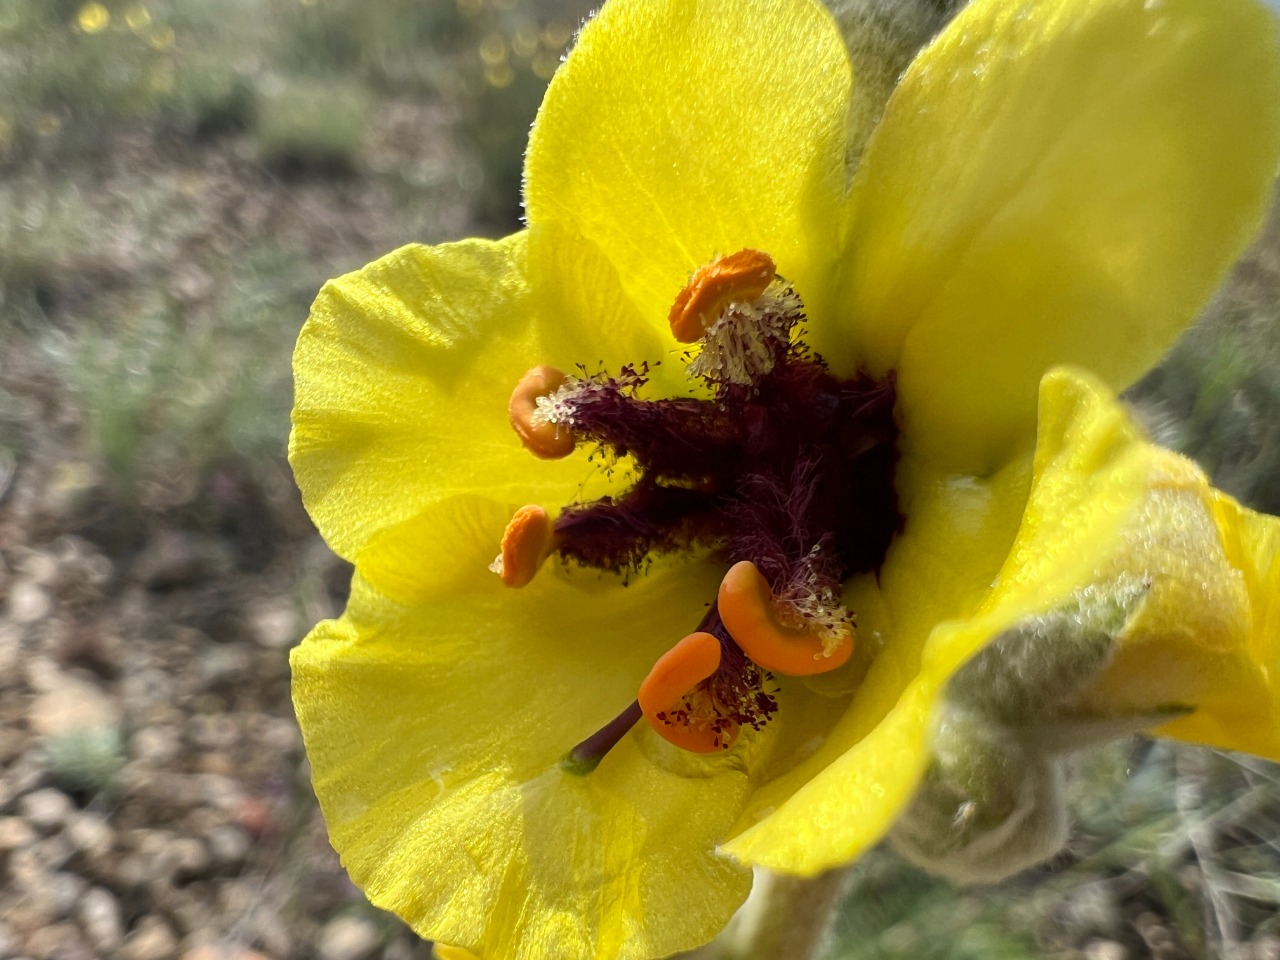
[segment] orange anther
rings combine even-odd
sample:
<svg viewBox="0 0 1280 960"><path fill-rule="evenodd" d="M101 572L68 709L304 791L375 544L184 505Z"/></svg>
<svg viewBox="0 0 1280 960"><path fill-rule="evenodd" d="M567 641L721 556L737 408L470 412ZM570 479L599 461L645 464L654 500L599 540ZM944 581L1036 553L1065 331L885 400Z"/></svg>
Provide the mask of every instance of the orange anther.
<svg viewBox="0 0 1280 960"><path fill-rule="evenodd" d="M510 421L524 446L537 457L544 459L558 459L569 455L575 447L575 437L567 427L535 418L538 398L551 396L568 378L561 370L543 365L531 369L520 379L511 396L508 409Z"/></svg>
<svg viewBox="0 0 1280 960"><path fill-rule="evenodd" d="M712 676L719 667L721 655L720 642L713 634L696 632L685 637L659 658L640 686L637 698L644 716L656 732L673 744L690 752L707 753L723 750L737 735L738 725L716 714L714 710L697 710L698 704L686 698L698 684Z"/></svg>
<svg viewBox="0 0 1280 960"><path fill-rule="evenodd" d="M750 659L763 668L783 675L804 676L824 673L836 669L847 661L853 649L852 632L832 651L827 652L823 639L808 631L789 628L778 622L768 582L752 561L742 561L732 566L721 582L717 599L719 614L730 634Z"/></svg>
<svg viewBox="0 0 1280 960"><path fill-rule="evenodd" d="M769 255L753 249L744 249L731 255L720 258L698 269L690 281L679 293L669 313L669 321L674 337L681 343L696 343L730 302L752 303L762 295L776 275L776 265Z"/></svg>
<svg viewBox="0 0 1280 960"><path fill-rule="evenodd" d="M505 528L501 544L501 554L492 569L499 574L504 584L510 587L523 587L531 581L542 564L555 548L554 524L543 507L529 504L517 510Z"/></svg>

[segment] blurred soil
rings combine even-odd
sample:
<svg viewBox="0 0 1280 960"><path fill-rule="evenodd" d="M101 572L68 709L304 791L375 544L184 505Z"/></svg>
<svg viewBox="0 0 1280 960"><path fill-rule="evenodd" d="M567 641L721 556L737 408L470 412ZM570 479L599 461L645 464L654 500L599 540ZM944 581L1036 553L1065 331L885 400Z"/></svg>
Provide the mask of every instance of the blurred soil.
<svg viewBox="0 0 1280 960"><path fill-rule="evenodd" d="M8 331L0 387L9 401L5 455L0 465L0 800L0 957L212 960L216 957L323 957L329 960L426 955L426 948L391 919L367 906L336 863L314 804L288 692L287 652L313 622L340 612L350 572L315 537L281 455L248 459L227 453L215 462L177 456L142 472L126 490L97 455L82 398L62 380L44 348L50 327L72 336L105 301L127 304L158 289L178 304L185 327L213 321L221 291L214 274L230 254L260 243L294 250L320 276L341 272L406 239L397 199L377 184L361 178L284 178L263 168L235 141L192 149L136 133L110 141L90 203L107 220L114 202L160 184L170 187L172 234L159 244L117 236L90 258L46 265L39 294L48 328ZM432 111L393 102L375 127L374 149L412 153L417 162L442 151ZM443 201L433 210L433 231L460 236L469 220L466 204ZM272 359L287 375L287 336ZM278 322L296 331L306 306Z"/></svg>

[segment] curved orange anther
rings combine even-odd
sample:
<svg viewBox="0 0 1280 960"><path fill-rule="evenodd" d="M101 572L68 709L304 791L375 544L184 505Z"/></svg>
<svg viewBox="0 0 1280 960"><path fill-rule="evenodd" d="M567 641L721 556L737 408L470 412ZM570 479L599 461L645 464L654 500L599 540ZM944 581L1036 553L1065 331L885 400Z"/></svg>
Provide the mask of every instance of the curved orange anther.
<svg viewBox="0 0 1280 960"><path fill-rule="evenodd" d="M669 314L669 321L674 337L681 343L696 343L729 303L750 303L758 299L776 276L776 265L768 254L752 249L744 249L699 268L678 295Z"/></svg>
<svg viewBox="0 0 1280 960"><path fill-rule="evenodd" d="M501 544L501 554L491 569L498 573L506 587L523 587L531 581L542 564L555 549L554 524L543 507L529 504L517 510L505 528Z"/></svg>
<svg viewBox="0 0 1280 960"><path fill-rule="evenodd" d="M721 655L720 641L713 635L705 632L695 632L685 637L659 658L640 686L637 698L644 716L656 732L674 745L691 752L708 753L725 749L737 735L739 725L708 711L708 715L688 710L685 697L700 683L713 675L719 667Z"/></svg>
<svg viewBox="0 0 1280 960"><path fill-rule="evenodd" d="M808 631L789 628L778 622L768 582L753 562L741 561L729 569L720 586L717 601L719 615L730 634L750 659L764 669L784 675L805 676L824 673L836 669L848 660L853 648L852 632L833 650L828 652L822 638Z"/></svg>
<svg viewBox="0 0 1280 960"><path fill-rule="evenodd" d="M575 440L572 431L565 426L535 419L538 398L550 396L567 381L567 375L553 367L542 365L528 371L517 384L510 398L508 410L511 424L525 448L541 459L558 459L569 455L574 450Z"/></svg>

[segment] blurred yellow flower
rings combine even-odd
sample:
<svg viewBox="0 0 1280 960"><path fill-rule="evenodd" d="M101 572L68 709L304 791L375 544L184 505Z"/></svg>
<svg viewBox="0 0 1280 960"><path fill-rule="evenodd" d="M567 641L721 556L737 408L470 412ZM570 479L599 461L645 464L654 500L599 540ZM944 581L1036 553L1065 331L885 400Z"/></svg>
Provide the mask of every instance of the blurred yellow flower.
<svg viewBox="0 0 1280 960"><path fill-rule="evenodd" d="M357 567L346 613L316 627L293 655L294 699L332 841L357 884L424 934L488 958L659 957L712 937L749 890L751 863L808 875L852 859L894 827L908 852L960 874L998 873L1037 853L1036 838L1009 837L1010 856L989 853L1011 813L1003 781L965 797L963 762L991 750L1043 752L1163 721L1166 734L1280 758L1275 700L1277 526L1213 491L1190 463L1147 444L1110 395L1159 358L1257 228L1280 153L1280 60L1273 18L1250 0L974 0L910 66L848 185L846 127L853 77L837 29L810 0L609 0L550 83L525 161L528 229L503 240L407 247L324 287L298 342L291 460L308 509L328 543ZM780 497L811 487L834 539L816 538L812 553L859 546L848 524L867 504L837 502L841 468L862 463L854 400L895 395L896 460L877 523L898 531L869 567L842 561L843 597L814 594L831 633L808 658L821 675L757 682L748 705L692 753L667 742L694 719L609 726L643 684L695 684L684 704L707 707L711 681L686 673L712 641L672 651L700 617L742 678L755 670L715 614L727 564L754 548L664 553L627 584L578 565L553 564L517 591L486 570L498 546L532 570L547 551L581 558L588 552L565 521L654 492L659 499L704 496L698 483L644 488L648 458L680 461L682 450L640 431L625 444L594 420L593 390L624 405L671 397L660 416L740 430L744 418L807 429L768 394L789 374L821 384L805 415L835 410L829 436L770 439L800 471ZM510 388L539 363L583 374L529 394L523 433L566 431L636 451L634 470L600 471L583 442L561 459L534 461L508 426ZM670 359L672 303L703 344L694 366L725 403L718 407L671 362L650 367L636 397L596 370ZM725 476L755 440L736 433L707 472ZM575 773L564 755L596 730L611 734ZM967 803L978 813L940 836L930 816ZM803 300L805 340L828 364L787 343ZM782 348L752 353L773 323ZM728 511L759 508L742 486ZM819 635L788 620L782 640ZM734 250L752 265L733 275ZM989 679L998 696L972 696Z"/></svg>

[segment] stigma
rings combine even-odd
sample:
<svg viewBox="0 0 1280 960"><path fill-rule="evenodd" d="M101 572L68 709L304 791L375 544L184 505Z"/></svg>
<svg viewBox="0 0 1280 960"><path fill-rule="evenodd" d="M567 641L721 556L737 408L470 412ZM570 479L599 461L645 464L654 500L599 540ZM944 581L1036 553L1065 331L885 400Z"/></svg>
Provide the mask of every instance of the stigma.
<svg viewBox="0 0 1280 960"><path fill-rule="evenodd" d="M670 744L698 754L728 750L746 731L762 729L779 709L775 676L813 676L839 669L849 661L856 643L855 615L842 602L843 581L854 574L877 569L900 522L893 481L896 452L893 380L837 376L803 343L804 303L767 253L748 248L700 267L676 297L668 317L673 339L690 347L684 358L693 396L648 397L649 366L642 362L616 371L572 376L548 366L533 366L512 391L508 417L520 442L538 459L560 458L584 443L604 450L610 461L630 456L635 479L623 493L560 506L554 517L542 505L528 505L513 515L492 568L508 587L524 587L548 560L631 576L644 572L655 557L689 551L725 564L720 587L697 623L662 655L639 685L636 702L567 753L565 768L586 773L641 719Z"/></svg>

